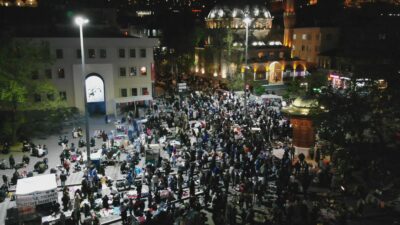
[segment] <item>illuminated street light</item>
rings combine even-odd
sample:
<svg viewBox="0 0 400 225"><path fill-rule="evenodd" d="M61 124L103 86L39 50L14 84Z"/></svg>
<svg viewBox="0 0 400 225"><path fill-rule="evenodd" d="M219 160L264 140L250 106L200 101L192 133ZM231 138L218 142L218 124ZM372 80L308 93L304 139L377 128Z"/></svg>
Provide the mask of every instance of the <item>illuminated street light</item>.
<svg viewBox="0 0 400 225"><path fill-rule="evenodd" d="M89 116L87 100L86 86L85 77L86 79L85 72L85 58L84 54L83 35L83 26L87 24L89 21L88 19L81 16L78 16L74 18L75 24L79 26L80 35L81 55L81 61L82 73L84 92L84 98L85 118L85 124L86 140L87 160L87 164L89 167L90 163L90 148L89 127Z"/></svg>
<svg viewBox="0 0 400 225"><path fill-rule="evenodd" d="M249 26L252 20L246 15L243 21L245 23L246 31L245 48L245 69L243 74L244 92L244 99L245 111L247 115L247 97L246 88L245 75L244 77L245 72L248 67L248 34Z"/></svg>

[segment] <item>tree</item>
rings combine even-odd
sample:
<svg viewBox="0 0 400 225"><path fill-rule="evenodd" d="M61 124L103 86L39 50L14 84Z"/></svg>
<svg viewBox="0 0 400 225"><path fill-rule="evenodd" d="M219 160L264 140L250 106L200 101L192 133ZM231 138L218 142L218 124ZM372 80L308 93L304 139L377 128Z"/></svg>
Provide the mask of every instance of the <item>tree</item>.
<svg viewBox="0 0 400 225"><path fill-rule="evenodd" d="M399 142L396 138L396 134L400 131L400 104L398 100L400 93L398 87L400 80L398 77L390 83L386 89L380 88L374 80L370 80L370 82L361 87L355 85L351 88L343 90L336 90L329 87L318 96L318 101L328 112L317 115L314 120L319 138L329 143L325 149L325 153L330 155L337 172L342 179L342 183L347 186L348 190L359 188L363 189L362 193L357 193L356 197L365 200L369 195L377 190L384 190L391 192L398 190L400 183L398 179L399 173L399 168L397 160L400 155L399 151L400 147Z"/></svg>
<svg viewBox="0 0 400 225"><path fill-rule="evenodd" d="M301 96L313 96L319 93L315 91L321 89L321 87L326 86L328 81L327 78L327 74L322 71L314 71L309 75L304 78L297 78L288 82L287 85L285 96L287 98L295 98Z"/></svg>
<svg viewBox="0 0 400 225"><path fill-rule="evenodd" d="M58 97L58 93L55 88L48 80L42 79L38 79L38 71L42 71L52 62L48 47L45 43L36 43L26 40L8 39L3 37L0 47L0 110L4 112L8 112L10 116L10 131L4 133L11 138L13 144L17 139L17 130L24 121L21 117L21 111L45 109L53 109L62 106L63 104Z"/></svg>
<svg viewBox="0 0 400 225"><path fill-rule="evenodd" d="M230 89L228 90L235 91L243 91L244 89L244 84L243 79L239 76L232 76L231 78L230 76L227 86Z"/></svg>

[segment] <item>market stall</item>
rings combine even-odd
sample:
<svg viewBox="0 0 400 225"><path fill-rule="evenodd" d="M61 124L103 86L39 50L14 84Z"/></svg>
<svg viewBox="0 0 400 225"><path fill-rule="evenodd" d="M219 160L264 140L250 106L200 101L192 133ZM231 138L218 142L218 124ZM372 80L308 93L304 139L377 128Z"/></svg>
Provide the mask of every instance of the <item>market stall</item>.
<svg viewBox="0 0 400 225"><path fill-rule="evenodd" d="M57 187L56 178L55 174L47 174L45 175L35 176L18 180L15 193L16 199L16 204L20 215L21 214L34 214L36 210L36 206L50 203L58 201Z"/></svg>

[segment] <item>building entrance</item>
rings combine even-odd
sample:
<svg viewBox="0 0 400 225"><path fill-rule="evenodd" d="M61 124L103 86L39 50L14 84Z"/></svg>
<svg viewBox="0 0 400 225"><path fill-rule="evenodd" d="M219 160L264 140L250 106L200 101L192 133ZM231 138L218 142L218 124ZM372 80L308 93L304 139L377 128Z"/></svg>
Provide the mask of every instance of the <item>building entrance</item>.
<svg viewBox="0 0 400 225"><path fill-rule="evenodd" d="M104 81L100 75L96 74L89 74L86 78L85 82L87 101L89 114L92 115L103 115L106 113L105 94L105 88Z"/></svg>

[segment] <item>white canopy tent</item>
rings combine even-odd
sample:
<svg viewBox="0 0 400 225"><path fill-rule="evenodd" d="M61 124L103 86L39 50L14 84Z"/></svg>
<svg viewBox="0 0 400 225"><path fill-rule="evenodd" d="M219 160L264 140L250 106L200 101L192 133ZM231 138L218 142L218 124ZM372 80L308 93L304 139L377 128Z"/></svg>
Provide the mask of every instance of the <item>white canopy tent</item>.
<svg viewBox="0 0 400 225"><path fill-rule="evenodd" d="M117 104L129 103L133 102L135 104L140 101L153 101L153 97L150 95L142 95L140 96L133 96L118 98L113 99L114 103L114 116L117 117L118 115L117 108Z"/></svg>
<svg viewBox="0 0 400 225"><path fill-rule="evenodd" d="M18 208L31 207L42 204L49 203L53 202L58 200L57 187L56 177L55 174L48 174L44 175L36 176L17 180L17 183L15 195L16 195L16 203Z"/></svg>

